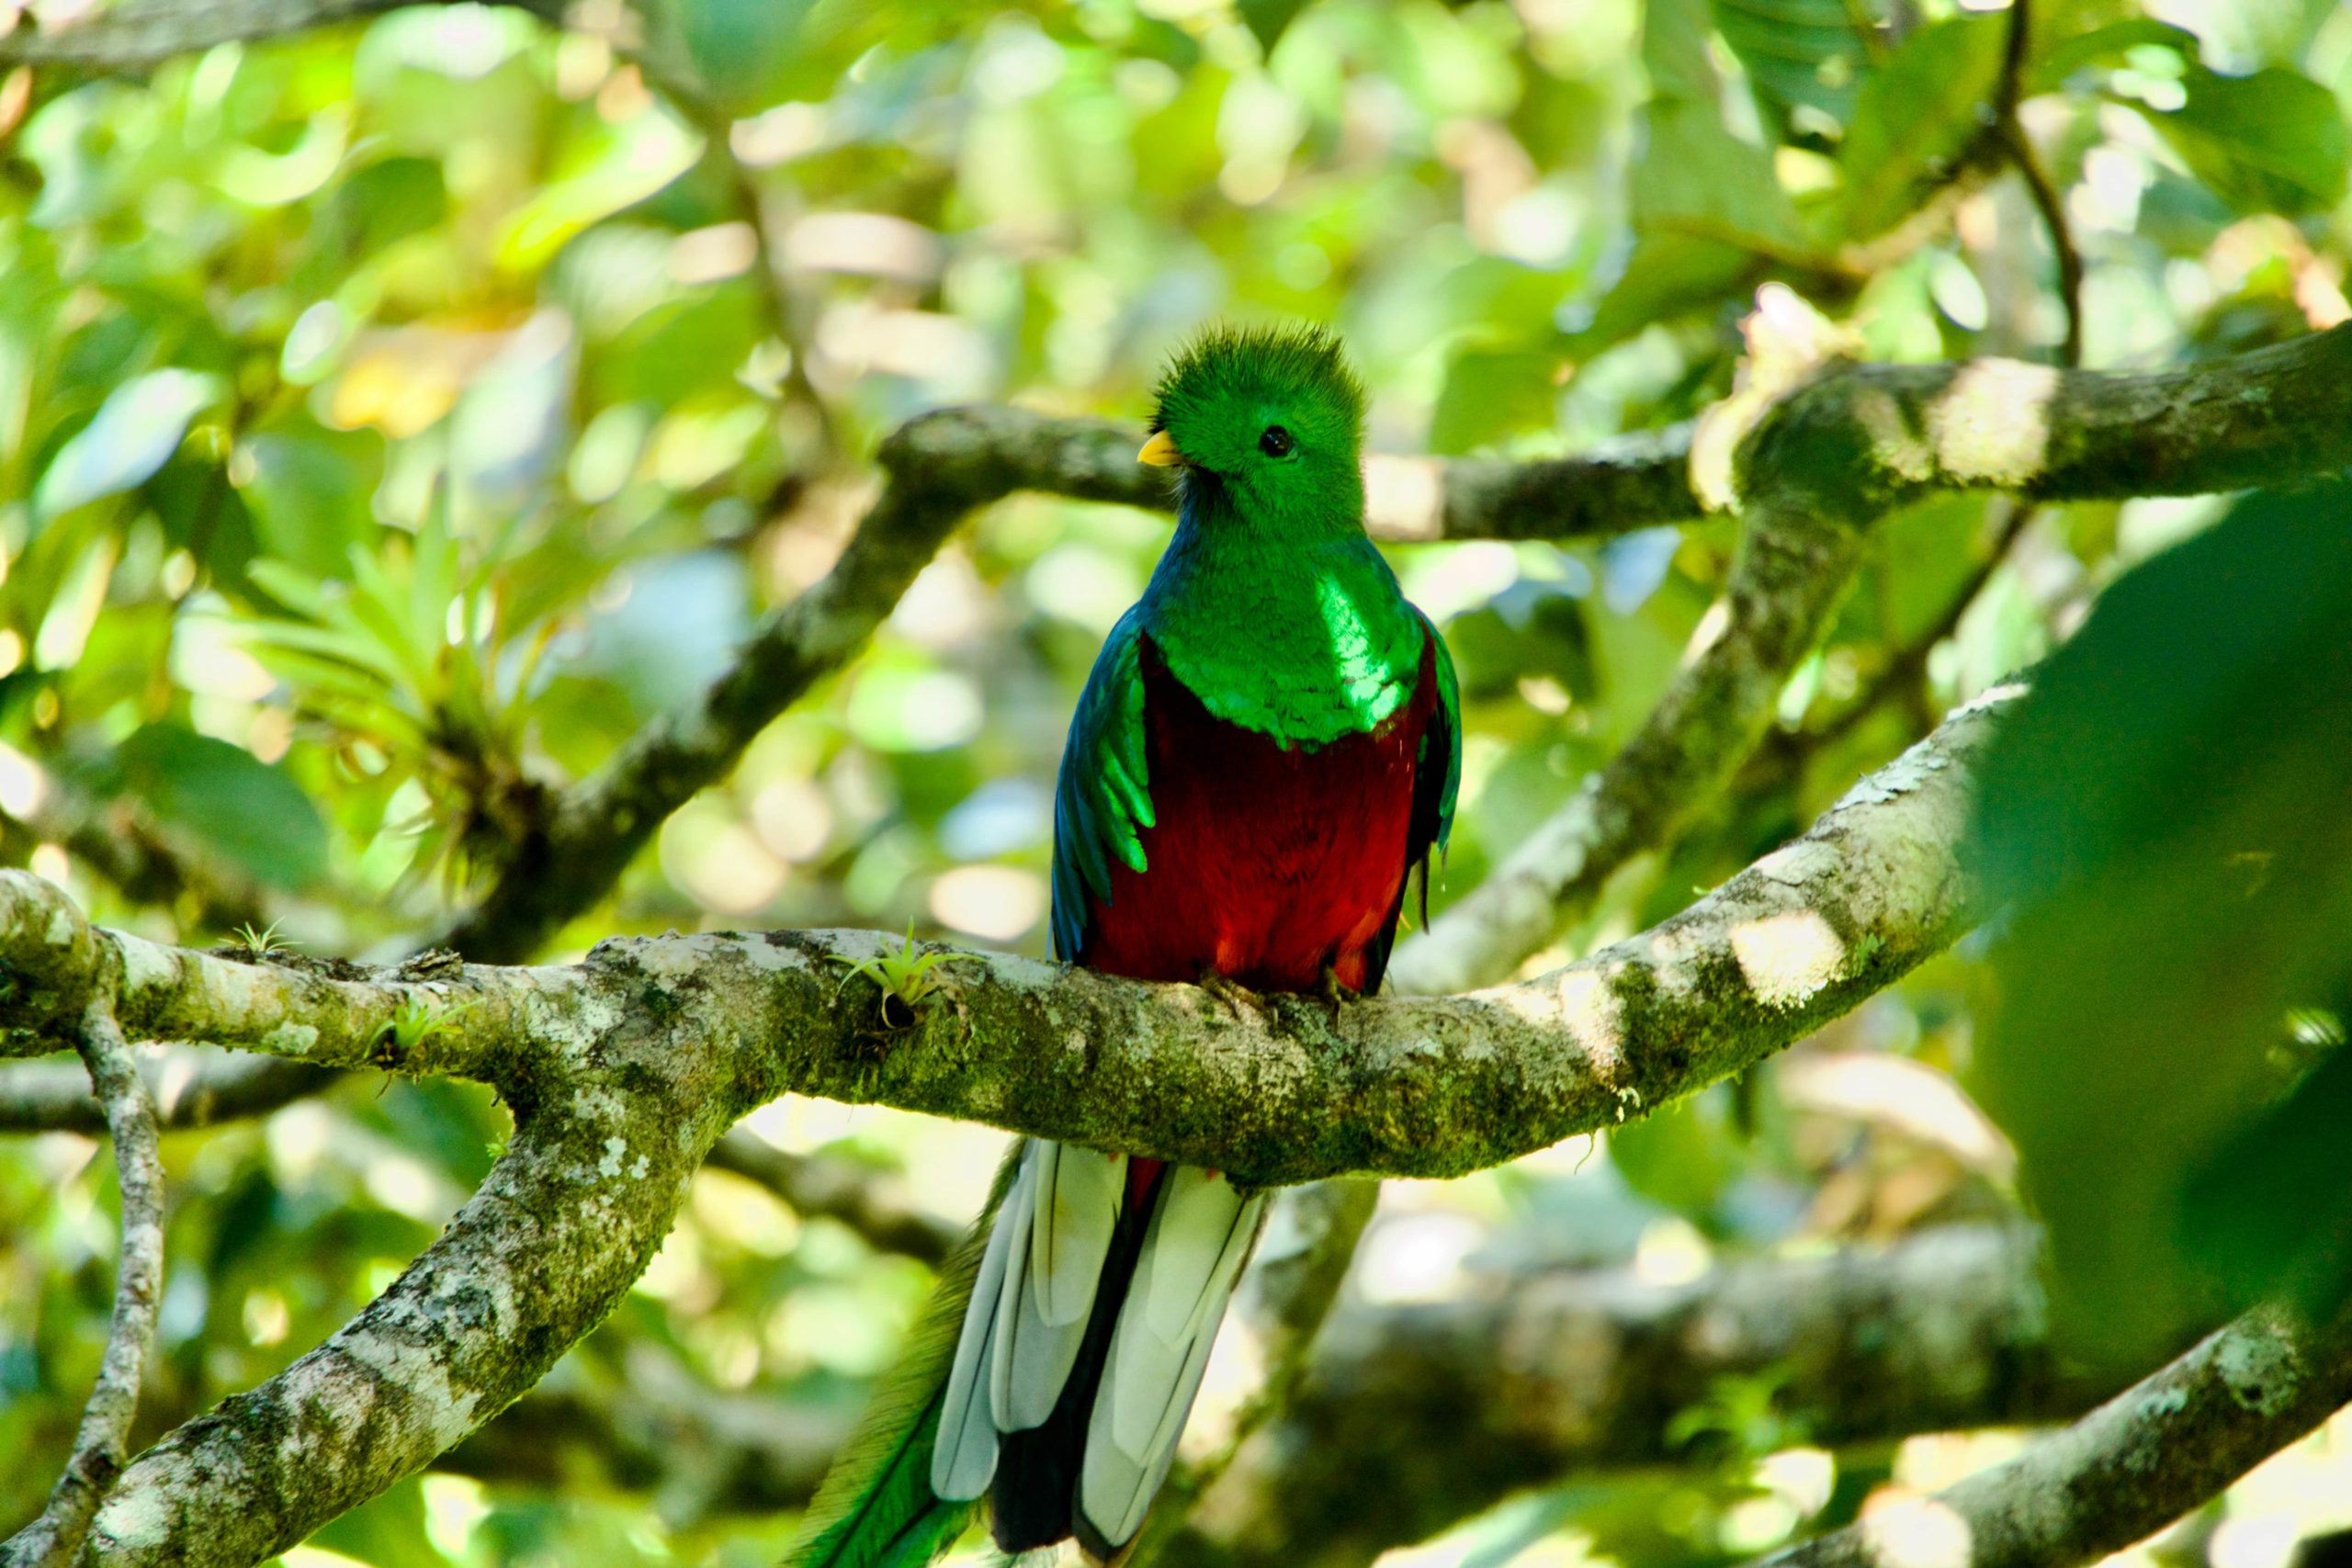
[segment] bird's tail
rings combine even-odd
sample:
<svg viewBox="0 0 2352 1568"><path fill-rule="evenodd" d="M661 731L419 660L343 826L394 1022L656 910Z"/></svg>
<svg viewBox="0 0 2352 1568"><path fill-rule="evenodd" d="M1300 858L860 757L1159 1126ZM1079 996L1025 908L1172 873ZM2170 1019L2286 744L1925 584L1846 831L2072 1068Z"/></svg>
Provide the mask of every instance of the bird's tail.
<svg viewBox="0 0 2352 1568"><path fill-rule="evenodd" d="M798 1536L784 1559L785 1568L924 1568L946 1552L971 1517L972 1501L942 1499L932 1486L933 1451L957 1340L989 1240L990 1222L1022 1169L1018 1145L1001 1167L986 1204L968 1233L946 1258L932 1297L910 1335L900 1360L873 1393L857 1427L811 1502Z"/></svg>
<svg viewBox="0 0 2352 1568"><path fill-rule="evenodd" d="M1024 1147L979 1264L942 1402L931 1459L931 1491L941 1499L991 1499L993 1534L1001 1549L1016 1553L1075 1536L1091 1557L1113 1562L1133 1542L1171 1462L1229 1295L1263 1219L1264 1196L1245 1196L1216 1173L1032 1140Z"/></svg>

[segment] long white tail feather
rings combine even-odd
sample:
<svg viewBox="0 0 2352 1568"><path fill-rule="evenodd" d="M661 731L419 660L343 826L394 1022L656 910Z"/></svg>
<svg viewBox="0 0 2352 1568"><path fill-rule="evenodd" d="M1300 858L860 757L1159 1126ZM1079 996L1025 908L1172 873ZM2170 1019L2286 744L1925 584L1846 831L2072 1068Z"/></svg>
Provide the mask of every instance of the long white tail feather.
<svg viewBox="0 0 2352 1568"><path fill-rule="evenodd" d="M997 1432L989 1410L988 1370L992 1362L992 1342L1004 1279L1010 1268L1014 1227L1004 1224L1002 1215L1025 1212L1029 1165L1024 1158L1022 1170L1006 1193L977 1274L944 1394L932 1464L932 1490L938 1498L967 1502L982 1496L993 1477L997 1457Z"/></svg>
<svg viewBox="0 0 2352 1568"><path fill-rule="evenodd" d="M1198 1392L1214 1341L1214 1335L1198 1336L1179 1371L1166 1411L1174 1416L1167 1441L1158 1450L1132 1455L1115 1441L1100 1441L1097 1429L1091 1429L1080 1476L1080 1505L1088 1520L1108 1543L1122 1544L1136 1533L1173 1458L1182 1424Z"/></svg>
<svg viewBox="0 0 2352 1568"><path fill-rule="evenodd" d="M944 1400L932 1467L932 1492L943 1500L967 1501L983 1495L995 1477L1000 1435L1035 1427L1049 1418L1076 1364L1125 1193L1125 1157L1033 1140L995 1217L966 1314ZM1222 1315L1266 1211L1264 1195L1245 1199L1219 1175L1178 1166L1168 1170L1116 1324L1085 1434L1078 1504L1104 1540L1123 1544L1136 1534L1170 1468L1207 1364Z"/></svg>
<svg viewBox="0 0 2352 1568"><path fill-rule="evenodd" d="M1014 1341L1028 1275L1028 1257L1037 1210L1039 1167L1038 1144L1033 1140L1025 1152L1021 1182L995 1218L995 1229L1008 1237L1007 1265L993 1303L995 1315L989 1331L989 1405L993 1426L1001 1432L1007 1426L1004 1417L1011 1405Z"/></svg>
<svg viewBox="0 0 2352 1568"><path fill-rule="evenodd" d="M1090 1424L1090 1433L1107 1426L1109 1438L1139 1466L1146 1461L1167 1400L1178 1381L1206 1298L1214 1292L1218 1268L1243 1207L1240 1196L1226 1181L1198 1168L1179 1168L1169 1170L1110 1348L1108 1371Z"/></svg>
<svg viewBox="0 0 2352 1568"><path fill-rule="evenodd" d="M1244 1201L1223 1180L1202 1171L1172 1170L1128 1297L1114 1330L1108 1369L1090 1419L1081 1470L1080 1501L1088 1519L1109 1542L1123 1543L1135 1534L1169 1468L1200 1384L1225 1307L1266 1210L1263 1194Z"/></svg>
<svg viewBox="0 0 2352 1568"><path fill-rule="evenodd" d="M1051 1327L1083 1325L1089 1315L1124 1201L1127 1157L1124 1155L1107 1155L1079 1147L1042 1144L1038 1212L1051 1219L1033 1231L1031 1257L1033 1285L1039 1318Z"/></svg>
<svg viewBox="0 0 2352 1568"><path fill-rule="evenodd" d="M1202 1301L1232 1234L1242 1202L1240 1195L1222 1178L1196 1168L1172 1168L1163 1179L1166 1188L1145 1244L1127 1312L1139 1300L1157 1337L1169 1342L1180 1341L1198 1315Z"/></svg>
<svg viewBox="0 0 2352 1568"><path fill-rule="evenodd" d="M1025 1273L1006 1282L1023 1288L999 1352L1007 1373L992 1393L995 1421L1001 1431L1027 1430L1048 1419L1077 1361L1125 1193L1125 1157L1040 1142L1035 1166L1034 1200Z"/></svg>

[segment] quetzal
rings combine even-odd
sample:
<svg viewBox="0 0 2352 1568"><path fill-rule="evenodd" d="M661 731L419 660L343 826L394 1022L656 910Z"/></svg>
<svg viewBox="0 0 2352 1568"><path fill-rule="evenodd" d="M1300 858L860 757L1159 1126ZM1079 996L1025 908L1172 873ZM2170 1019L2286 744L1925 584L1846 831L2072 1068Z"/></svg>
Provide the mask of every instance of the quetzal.
<svg viewBox="0 0 2352 1568"><path fill-rule="evenodd" d="M1327 332L1213 332L1180 355L1161 382L1144 461L1177 469L1180 521L1144 596L1114 627L1079 700L1056 792L1051 925L1057 957L1136 978L1281 990L1373 991L1383 978L1413 867L1426 878L1449 832L1459 774L1458 695L1447 650L1365 534L1359 455L1363 393ZM817 1499L789 1563L833 1568L927 1564L946 1551L984 1494L999 1547L1015 1552L1076 1537L1091 1557L1114 1562L1134 1541L1174 1456L1229 1294L1256 1238L1267 1201L1216 1172L1028 1139L1008 1159L980 1224L951 1262L906 1359L884 1384Z"/></svg>

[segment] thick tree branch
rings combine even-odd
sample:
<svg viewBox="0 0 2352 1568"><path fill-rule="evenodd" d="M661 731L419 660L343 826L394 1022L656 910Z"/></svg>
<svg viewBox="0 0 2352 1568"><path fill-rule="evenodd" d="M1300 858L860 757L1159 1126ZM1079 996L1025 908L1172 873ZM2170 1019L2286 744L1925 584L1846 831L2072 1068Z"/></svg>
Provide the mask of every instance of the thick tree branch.
<svg viewBox="0 0 2352 1568"><path fill-rule="evenodd" d="M2312 1329L2275 1310L2261 1309L2241 1318L2064 1430L2044 1438L2010 1461L1973 1474L1933 1496L1873 1512L1853 1525L1764 1559L1761 1568L2059 1568L2098 1560L2157 1531L2221 1491L2257 1463L2311 1430L2352 1397L2352 1325Z"/></svg>
<svg viewBox="0 0 2352 1568"><path fill-rule="evenodd" d="M1338 1568L1427 1538L1522 1489L1601 1470L1689 1461L1667 1436L1683 1412L1708 1404L1727 1380L1773 1378L1775 1415L1815 1442L1837 1446L1929 1431L2070 1416L2107 1392L2062 1362L2044 1338L2047 1314L2034 1274L2036 1237L2024 1230L1973 1226L1928 1233L1887 1248L1722 1264L1692 1281L1660 1284L1629 1269L1507 1274L1464 1300L1385 1308L1354 1303L1335 1315L1304 1386L1279 1420L1254 1439L1158 1561L1163 1568Z"/></svg>
<svg viewBox="0 0 2352 1568"><path fill-rule="evenodd" d="M509 1063L516 1130L506 1153L438 1239L361 1315L277 1376L178 1428L134 1461L98 1515L92 1543L109 1563L250 1563L264 1560L428 1461L529 1388L568 1348L601 1320L639 1276L668 1231L695 1167L734 1115L725 1053L687 1048L651 1018L628 1016L607 996L586 1001L583 987L538 1020L546 1045Z"/></svg>
<svg viewBox="0 0 2352 1568"><path fill-rule="evenodd" d="M114 1139L122 1213L118 1280L111 1326L103 1359L69 1459L40 1517L0 1546L0 1563L9 1568L60 1568L79 1559L97 1510L122 1472L154 1329L162 1280L164 1184L153 1108L129 1049L105 999L91 1003L82 1023L80 1047Z"/></svg>
<svg viewBox="0 0 2352 1568"><path fill-rule="evenodd" d="M990 1122L1017 1131L1210 1164L1254 1180L1293 1180L1362 1169L1436 1176L1493 1164L1696 1089L1793 1041L1904 973L1965 927L1970 894L1951 853L1967 811L1967 764L1990 736L1991 711L1962 712L1831 810L1815 829L1657 929L1538 980L1458 998L1360 1001L1334 1016L1313 998L1231 1005L1201 993L1011 958L953 966L949 990L906 1032L885 1028L869 983L841 988L838 959L871 956L873 933L715 935L606 942L578 968L468 968L441 980L309 961L234 962L90 928L57 888L20 873L0 873L0 976L13 1000L0 1054L40 1048L96 996L113 995L126 1028L144 1037L206 1039L326 1064L470 1077L497 1085L517 1116L510 1148L442 1236L361 1316L278 1376L179 1428L135 1461L99 1514L96 1540L120 1562L254 1562L420 1466L525 1391L624 1294L669 1229L691 1172L737 1115L786 1089Z"/></svg>
<svg viewBox="0 0 2352 1568"><path fill-rule="evenodd" d="M1482 1280L1469 1297L1442 1303L1341 1305L1307 1358L1302 1387L1233 1458L1231 1411L1204 1409L1195 1442L1235 1464L1190 1526L1170 1492L1152 1520L1164 1565L1362 1562L1489 1507L1522 1487L1689 1460L1664 1437L1677 1416L1714 1397L1725 1380L1768 1377L1787 1367L1774 1413L1814 1440L1839 1447L1880 1443L1915 1433L2074 1417L2109 1392L2049 1347L2033 1236L2026 1231L1968 1225L1831 1255L1727 1262L1693 1281L1661 1285L1624 1269L1532 1268ZM680 1503L689 1516L770 1513L803 1505L848 1430L854 1408L712 1389L649 1350L610 1391L548 1382L435 1463L435 1469L510 1484L577 1485L583 1476ZM1327 1232L1305 1225L1238 1303L1245 1357L1293 1340L1256 1338L1263 1327L1292 1336L1332 1254ZM1296 1202L1328 1190L1318 1185L1284 1196Z"/></svg>
<svg viewBox="0 0 2352 1568"><path fill-rule="evenodd" d="M989 1122L1011 1130L1209 1165L1256 1181L1291 1182L1356 1171L1442 1177L1497 1164L1689 1092L1803 1036L1938 951L1971 919L1970 888L1951 855L1968 810L1968 772L2014 686L1963 712L1852 792L1807 832L1660 926L1542 977L1462 997L1356 1001L1340 1011L1293 996L1231 1004L1199 992L1002 956L950 967L943 996L907 1031L886 1028L870 980L840 988L841 959L870 956L878 939L866 932L782 932L609 941L578 968L468 968L446 980L423 981L193 954L87 927L58 890L23 874L0 874L0 961L20 993L13 1050L39 1049L70 1007L119 975L123 1024L145 1037L205 1039L322 1064L462 1077L491 1083L519 1106L605 1073L599 1055L614 1034L656 1033L721 1075L720 1113L732 1117L786 1090Z"/></svg>

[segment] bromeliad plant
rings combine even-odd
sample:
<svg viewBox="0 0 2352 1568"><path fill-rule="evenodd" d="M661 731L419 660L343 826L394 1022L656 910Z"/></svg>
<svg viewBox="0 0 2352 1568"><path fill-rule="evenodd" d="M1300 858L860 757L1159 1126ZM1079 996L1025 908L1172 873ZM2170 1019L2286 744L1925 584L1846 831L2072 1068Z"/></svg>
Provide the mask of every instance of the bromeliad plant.
<svg viewBox="0 0 2352 1568"><path fill-rule="evenodd" d="M285 613L238 625L254 656L293 688L298 717L327 733L352 776L379 780L392 805L411 783L424 796L409 829L424 835L412 866L419 872L438 865L456 882L526 840L545 807L546 789L526 764L528 704L563 617L564 600L546 581L549 563L503 552L498 539L469 552L444 502L431 506L413 534L392 527L381 550L351 549L347 580L322 580L282 560L257 559L249 570L254 586L282 605Z"/></svg>
<svg viewBox="0 0 2352 1568"><path fill-rule="evenodd" d="M975 955L950 952L917 953L912 923L910 919L901 949L893 953L885 941L875 957L860 961L842 954L831 955L833 962L848 966L837 987L837 994L853 980L862 976L872 981L880 991L879 1016L885 1028L902 1031L919 1021L925 1005L940 992L941 977L934 972L948 963L978 961Z"/></svg>

